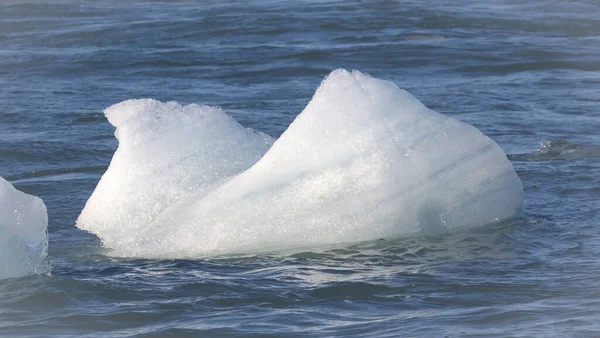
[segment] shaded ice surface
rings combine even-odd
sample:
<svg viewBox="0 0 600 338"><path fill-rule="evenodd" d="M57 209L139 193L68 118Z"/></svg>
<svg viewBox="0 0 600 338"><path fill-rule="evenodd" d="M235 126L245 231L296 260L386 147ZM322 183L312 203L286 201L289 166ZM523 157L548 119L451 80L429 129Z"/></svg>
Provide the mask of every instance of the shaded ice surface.
<svg viewBox="0 0 600 338"><path fill-rule="evenodd" d="M437 232L484 225L518 216L522 209L523 187L511 164L497 144L474 127L428 109L415 98L391 82L376 79L356 71L335 70L325 79L306 108L274 144L267 136L242 127L217 108L189 106L146 100L125 101L106 110L107 119L115 126L119 145L108 170L101 180L78 220L78 227L97 234L115 255L154 257L188 257L215 254L284 249L395 237L418 232Z"/></svg>
<svg viewBox="0 0 600 338"><path fill-rule="evenodd" d="M16 189L0 176L0 279L15 277L47 272L49 268L47 260L47 248L48 244L47 231L48 218L45 205L40 198L26 194Z"/></svg>

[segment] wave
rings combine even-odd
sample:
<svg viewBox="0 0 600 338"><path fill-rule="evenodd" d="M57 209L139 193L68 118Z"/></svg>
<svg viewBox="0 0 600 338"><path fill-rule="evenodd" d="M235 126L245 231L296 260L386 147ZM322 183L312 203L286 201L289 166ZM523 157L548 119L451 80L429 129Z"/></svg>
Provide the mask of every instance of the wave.
<svg viewBox="0 0 600 338"><path fill-rule="evenodd" d="M98 235L115 256L185 257L284 249L395 237L418 232L438 232L493 223L520 215L523 199L523 187L512 166L498 145L474 127L428 109L407 92L390 82L376 79L356 71L335 70L325 79L305 109L277 140L242 126L217 108L197 105L183 106L173 102L163 103L149 99L124 101L109 108L104 113L114 126L119 145L109 167L77 220L77 226Z"/></svg>
<svg viewBox="0 0 600 338"><path fill-rule="evenodd" d="M600 146L588 146L577 144L566 140L558 139L557 140L545 141L540 142L540 147L535 151L530 153L514 154L508 155L508 158L515 161L536 161L559 160L595 158L600 158Z"/></svg>
<svg viewBox="0 0 600 338"><path fill-rule="evenodd" d="M48 219L45 205L40 198L26 194L16 189L0 176L0 279L16 277L39 273L46 273L49 269L47 258L47 249L48 245L47 228Z"/></svg>

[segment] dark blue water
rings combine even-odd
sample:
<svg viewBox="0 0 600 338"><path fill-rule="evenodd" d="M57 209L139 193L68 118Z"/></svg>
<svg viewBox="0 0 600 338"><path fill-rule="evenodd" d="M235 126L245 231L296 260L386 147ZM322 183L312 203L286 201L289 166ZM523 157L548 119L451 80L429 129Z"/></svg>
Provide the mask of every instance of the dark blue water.
<svg viewBox="0 0 600 338"><path fill-rule="evenodd" d="M121 337L179 337L251 335L282 336L600 336L600 134L600 3L594 0L564 1L403 1L220 1L199 3L190 1L61 1L2 1L0 11L0 174L21 190L45 199L49 215L51 274L0 281L0 336ZM191 260L120 259L107 256L98 239L74 227L75 221L107 166L117 146L112 127L103 116L102 109L126 99L148 97L166 101L218 105L244 125L278 137L310 99L323 77L336 68L356 69L396 83L431 108L474 125L497 142L510 157L525 187L525 217L505 224L449 234L392 239L315 249L300 253L276 253Z"/></svg>

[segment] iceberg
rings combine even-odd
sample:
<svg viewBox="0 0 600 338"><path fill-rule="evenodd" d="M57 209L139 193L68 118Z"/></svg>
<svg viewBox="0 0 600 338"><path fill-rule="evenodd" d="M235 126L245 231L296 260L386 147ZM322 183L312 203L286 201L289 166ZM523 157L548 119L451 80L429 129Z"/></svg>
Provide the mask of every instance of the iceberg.
<svg viewBox="0 0 600 338"><path fill-rule="evenodd" d="M190 199L201 197L218 184L253 165L270 147L273 141L270 136L243 127L216 107L193 105L184 106L174 102L164 103L149 99L126 101L112 106L105 110L105 114L110 123L116 127L115 136L120 143L110 165L88 201L77 221L79 227L99 235L105 245L112 248L139 246L138 234L148 230L169 207ZM176 225L167 225L172 228Z"/></svg>
<svg viewBox="0 0 600 338"><path fill-rule="evenodd" d="M48 244L47 225L48 219L45 205L41 199L35 196L29 195L17 190L7 181L0 177L0 279L18 277L33 274L48 272L47 251Z"/></svg>
<svg viewBox="0 0 600 338"><path fill-rule="evenodd" d="M474 127L426 108L421 102L391 82L377 79L356 71L336 70L326 77L305 109L276 141L265 135L243 127L217 108L144 100L126 101L106 109L107 119L115 126L119 146L108 169L79 217L77 225L99 236L114 255L152 257L185 257L306 247L395 237L420 232L443 232L484 225L518 216L522 211L523 187L510 162L497 144Z"/></svg>

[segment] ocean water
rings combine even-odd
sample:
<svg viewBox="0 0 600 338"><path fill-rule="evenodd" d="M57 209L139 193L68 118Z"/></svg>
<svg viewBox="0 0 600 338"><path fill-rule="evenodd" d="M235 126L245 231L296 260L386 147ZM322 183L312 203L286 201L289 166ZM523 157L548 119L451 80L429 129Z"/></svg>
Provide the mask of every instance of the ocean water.
<svg viewBox="0 0 600 338"><path fill-rule="evenodd" d="M50 274L0 280L0 336L17 337L356 336L553 336L600 337L600 61L600 3L594 0L564 1L336 1L170 1L8 1L0 2L0 175L23 191L43 198L48 210ZM289 251L179 259L119 258L109 254L98 238L75 227L75 221L110 162L118 143L102 110L125 99L144 98L219 106L243 125L277 138L304 108L325 76L337 68L356 69L396 83L434 110L473 125L497 142L510 158L525 188L524 216L506 223L438 235L419 235Z"/></svg>

